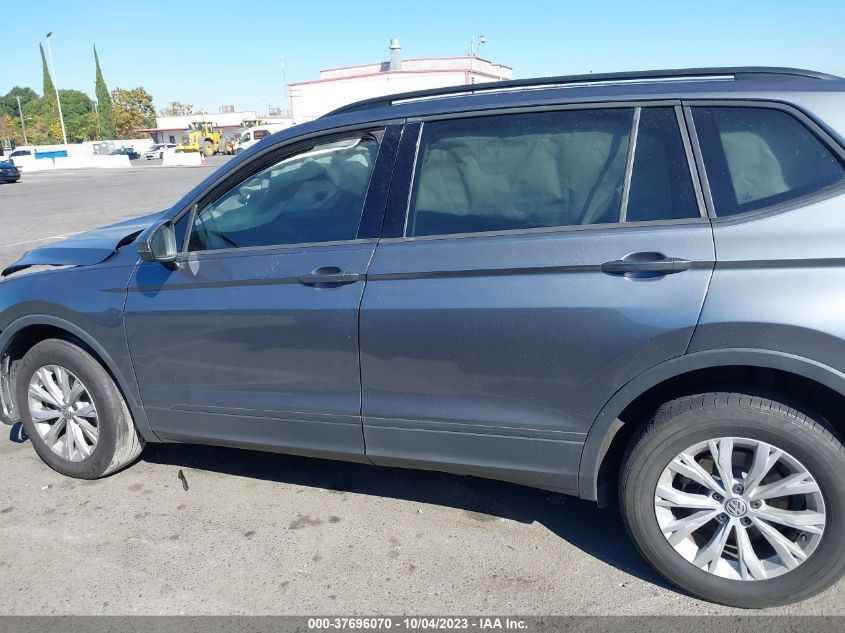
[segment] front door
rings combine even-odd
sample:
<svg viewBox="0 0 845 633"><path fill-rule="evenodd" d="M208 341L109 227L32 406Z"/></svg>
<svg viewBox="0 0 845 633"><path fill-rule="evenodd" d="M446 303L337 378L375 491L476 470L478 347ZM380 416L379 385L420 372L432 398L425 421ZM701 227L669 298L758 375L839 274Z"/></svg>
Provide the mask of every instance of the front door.
<svg viewBox="0 0 845 633"><path fill-rule="evenodd" d="M282 450L288 452L364 458L360 419L360 384L358 342L358 315L367 268L375 247L375 237L360 234L367 213L384 213L383 187L368 184L389 175L392 158L388 140L399 133L393 128L346 135L315 141L260 158L255 166L246 166L234 185L210 192L197 206L186 230L185 247L174 270L157 263L142 263L131 280L126 305L127 334L143 402L154 431L164 439L208 442Z"/></svg>
<svg viewBox="0 0 845 633"><path fill-rule="evenodd" d="M715 258L711 227L703 212L679 119L680 109L669 103L647 108L610 107L424 121L418 143L407 143L417 155L415 166L409 164L406 191L392 192L387 227L400 226L398 237L381 240L370 267L361 312L363 420L368 457L376 463L409 465L484 475L575 493L581 449L595 416L615 391L643 370L685 352L700 313ZM401 222L393 221L398 199Z"/></svg>

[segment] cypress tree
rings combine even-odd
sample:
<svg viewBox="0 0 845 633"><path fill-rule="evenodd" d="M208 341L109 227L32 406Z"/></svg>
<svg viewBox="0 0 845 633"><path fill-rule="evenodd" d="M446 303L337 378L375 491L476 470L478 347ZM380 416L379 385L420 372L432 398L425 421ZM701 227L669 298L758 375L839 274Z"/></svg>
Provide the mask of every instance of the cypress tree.
<svg viewBox="0 0 845 633"><path fill-rule="evenodd" d="M116 131L111 98L102 74L98 57L95 45L94 50L96 73L96 80L95 93L97 98L100 124L101 137L104 139L114 139L116 135Z"/></svg>
<svg viewBox="0 0 845 633"><path fill-rule="evenodd" d="M44 113L45 117L44 121L46 138L43 140L49 143L58 143L62 141L61 130L58 114L58 105L56 101L56 92L48 67L44 51L43 45L39 44L42 63L43 79L43 102L45 105Z"/></svg>
<svg viewBox="0 0 845 633"><path fill-rule="evenodd" d="M48 67L44 51L43 45L39 44L40 54L41 54L43 77L43 98L49 102L55 104L55 96L56 94L54 86Z"/></svg>

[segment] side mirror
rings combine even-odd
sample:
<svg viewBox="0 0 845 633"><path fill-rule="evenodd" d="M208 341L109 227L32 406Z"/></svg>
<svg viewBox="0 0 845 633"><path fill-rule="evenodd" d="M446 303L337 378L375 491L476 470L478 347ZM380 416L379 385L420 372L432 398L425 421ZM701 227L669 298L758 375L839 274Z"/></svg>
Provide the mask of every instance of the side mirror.
<svg viewBox="0 0 845 633"><path fill-rule="evenodd" d="M138 249L139 254L143 260L159 262L165 264L173 264L176 260L178 252L176 237L175 225L170 219L148 229L142 234Z"/></svg>

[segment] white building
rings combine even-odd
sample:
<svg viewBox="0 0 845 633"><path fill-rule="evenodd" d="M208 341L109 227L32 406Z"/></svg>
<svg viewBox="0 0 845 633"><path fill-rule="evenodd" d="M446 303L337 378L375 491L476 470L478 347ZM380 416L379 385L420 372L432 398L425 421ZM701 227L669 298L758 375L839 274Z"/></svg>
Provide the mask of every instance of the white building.
<svg viewBox="0 0 845 633"><path fill-rule="evenodd" d="M336 108L361 100L400 92L512 79L512 68L474 56L402 59L399 40L394 38L390 44L390 61L384 62L322 70L318 80L289 83L290 109L294 124L310 121Z"/></svg>

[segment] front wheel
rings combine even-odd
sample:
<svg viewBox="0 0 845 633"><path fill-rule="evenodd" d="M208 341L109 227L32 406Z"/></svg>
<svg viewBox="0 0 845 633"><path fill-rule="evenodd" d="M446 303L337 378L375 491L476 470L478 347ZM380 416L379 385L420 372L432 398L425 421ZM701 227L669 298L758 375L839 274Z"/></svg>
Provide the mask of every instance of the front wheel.
<svg viewBox="0 0 845 633"><path fill-rule="evenodd" d="M206 157L211 157L214 153L214 144L208 140L204 142L202 150Z"/></svg>
<svg viewBox="0 0 845 633"><path fill-rule="evenodd" d="M35 345L25 354L16 377L15 396L25 430L40 458L54 470L71 477L93 479L107 475L129 465L140 453L145 443L137 431L123 397L110 375L83 347L65 339L49 339Z"/></svg>
<svg viewBox="0 0 845 633"><path fill-rule="evenodd" d="M754 609L804 600L833 584L845 571L845 446L819 421L770 399L736 393L711 393L681 398L663 405L639 435L627 457L620 479L620 500L625 524L643 556L667 579L696 596L727 605Z"/></svg>

